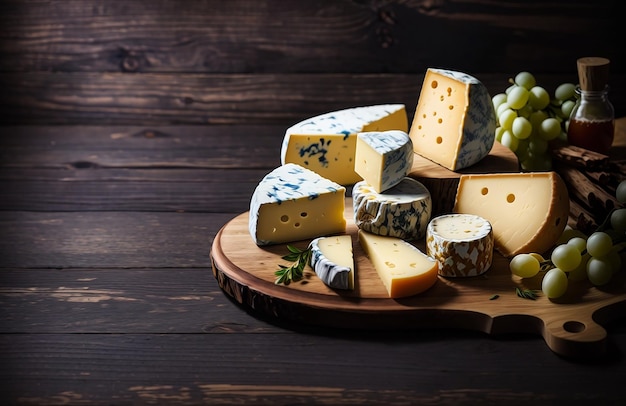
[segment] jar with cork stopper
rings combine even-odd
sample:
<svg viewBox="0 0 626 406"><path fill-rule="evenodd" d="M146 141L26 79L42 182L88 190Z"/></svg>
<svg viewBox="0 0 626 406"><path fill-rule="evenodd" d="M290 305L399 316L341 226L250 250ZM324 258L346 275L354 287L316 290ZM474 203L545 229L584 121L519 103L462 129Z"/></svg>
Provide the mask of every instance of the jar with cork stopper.
<svg viewBox="0 0 626 406"><path fill-rule="evenodd" d="M595 57L585 57L577 60L577 64L579 83L576 89L577 100L570 114L567 134L568 144L588 149L608 156L614 137L614 109L608 97L609 88L608 83L610 62L607 58Z"/></svg>

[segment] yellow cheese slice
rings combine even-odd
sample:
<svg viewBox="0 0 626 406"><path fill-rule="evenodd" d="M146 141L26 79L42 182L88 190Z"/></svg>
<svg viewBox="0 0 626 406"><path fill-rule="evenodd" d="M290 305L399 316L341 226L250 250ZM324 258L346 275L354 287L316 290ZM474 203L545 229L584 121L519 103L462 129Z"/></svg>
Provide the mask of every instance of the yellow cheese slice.
<svg viewBox="0 0 626 406"><path fill-rule="evenodd" d="M359 242L369 258L386 288L390 298L398 298L412 296L424 292L433 286L438 278L438 269L437 262L426 255L413 245L399 238L376 235L359 229L358 234Z"/></svg>
<svg viewBox="0 0 626 406"><path fill-rule="evenodd" d="M472 214L485 218L492 224L495 248L504 256L511 257L517 254L534 252L545 253L556 243L567 224L569 212L569 195L565 184L557 172L536 172L532 173L511 173L464 175L460 177L455 204L453 212Z"/></svg>

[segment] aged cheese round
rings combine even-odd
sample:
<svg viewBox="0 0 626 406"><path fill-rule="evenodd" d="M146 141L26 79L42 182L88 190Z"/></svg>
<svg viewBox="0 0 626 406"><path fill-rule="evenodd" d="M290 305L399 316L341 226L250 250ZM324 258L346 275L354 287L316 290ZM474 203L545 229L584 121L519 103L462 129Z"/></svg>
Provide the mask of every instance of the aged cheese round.
<svg viewBox="0 0 626 406"><path fill-rule="evenodd" d="M423 184L412 178L405 177L400 183L382 193L378 193L364 181L358 182L354 185L352 193L355 225L360 229L377 235L394 237L409 240L422 238L425 234L427 225L430 220L432 209L432 202L430 192Z"/></svg>
<svg viewBox="0 0 626 406"><path fill-rule="evenodd" d="M426 232L426 242L427 254L437 261L439 269L438 274L445 277L468 277L481 275L490 268L493 257L494 239L491 224L482 217L469 214L447 214L433 218L429 223Z"/></svg>

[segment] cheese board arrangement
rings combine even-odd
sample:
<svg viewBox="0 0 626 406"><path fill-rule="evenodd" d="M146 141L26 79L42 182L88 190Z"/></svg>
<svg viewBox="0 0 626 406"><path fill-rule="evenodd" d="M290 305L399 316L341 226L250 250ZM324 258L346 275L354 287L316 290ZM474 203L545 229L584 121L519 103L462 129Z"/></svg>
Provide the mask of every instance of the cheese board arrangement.
<svg viewBox="0 0 626 406"><path fill-rule="evenodd" d="M615 206L598 232L590 235L571 227L570 185L554 170L521 170L528 144L517 153L500 129L508 126L523 142L527 128L505 123L506 109L496 110L500 104L516 101L492 98L479 80L465 73L428 68L410 128L404 105L392 104L359 107L327 113L303 121L287 129L281 146L281 164L261 179L250 200L250 210L233 218L218 232L211 248L212 269L221 289L245 307L277 319L311 325L353 329L417 329L432 328L471 329L494 335L520 333L541 335L551 350L565 357L587 358L600 357L606 350L607 333L603 325L626 313L626 282L622 269L623 209ZM626 200L626 181L614 190L616 204ZM554 140L547 129L535 137ZM517 115L521 108L506 107Z"/></svg>

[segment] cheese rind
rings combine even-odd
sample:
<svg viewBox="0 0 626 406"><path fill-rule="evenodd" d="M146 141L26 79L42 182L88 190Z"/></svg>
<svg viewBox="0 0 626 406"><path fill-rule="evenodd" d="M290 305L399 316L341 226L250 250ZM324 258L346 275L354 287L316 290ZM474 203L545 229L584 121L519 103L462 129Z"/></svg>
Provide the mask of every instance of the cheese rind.
<svg viewBox="0 0 626 406"><path fill-rule="evenodd" d="M392 188L382 193L378 193L366 182L362 181L355 184L352 191L354 218L355 223L358 228L374 234L399 238L406 240L413 240L421 238L425 235L427 225L430 220L432 211L432 201L430 193L424 185L415 179L404 177L402 181Z"/></svg>
<svg viewBox="0 0 626 406"><path fill-rule="evenodd" d="M404 104L386 104L384 105L362 106L327 113L304 120L292 126L286 130L281 147L281 164L292 163L298 164L342 185L351 185L363 179L355 172L354 161L356 149L356 134L361 132L395 130L408 131L408 120Z"/></svg>
<svg viewBox="0 0 626 406"><path fill-rule="evenodd" d="M437 260L439 275L446 277L468 277L481 275L489 269L493 261L494 239L490 223L481 217L468 214L447 214L433 218L429 223L426 234L426 242L427 254Z"/></svg>
<svg viewBox="0 0 626 406"><path fill-rule="evenodd" d="M483 217L491 223L493 229L495 248L504 256L511 257L520 253L545 253L555 244L567 224L569 213L569 199L567 187L557 172L531 172L527 173L511 173L464 175L460 176L453 212L473 214Z"/></svg>
<svg viewBox="0 0 626 406"><path fill-rule="evenodd" d="M392 237L375 235L359 229L358 234L360 244L369 258L383 283L390 298L401 298L416 295L430 289L436 282L438 278L438 267L436 261L426 255L415 246L401 239Z"/></svg>
<svg viewBox="0 0 626 406"><path fill-rule="evenodd" d="M496 117L491 98L485 86L476 78L467 74L449 70L429 68L425 75L413 120L409 133L413 143L415 152L453 171L457 171L475 164L487 156L492 148L495 140Z"/></svg>
<svg viewBox="0 0 626 406"><path fill-rule="evenodd" d="M344 216L346 188L296 164L286 164L275 169L265 176L256 187L251 198L249 216L249 232L257 245L271 245L345 232L346 222Z"/></svg>
<svg viewBox="0 0 626 406"><path fill-rule="evenodd" d="M355 157L355 170L375 191L380 193L397 185L411 170L414 155L412 141L406 132L398 130L391 130L380 132L365 132L357 134L357 139Z"/></svg>
<svg viewBox="0 0 626 406"><path fill-rule="evenodd" d="M352 246L352 240L350 235L339 235L337 236L319 237L311 241L309 245L311 252L310 264L319 278L327 285L332 288L350 290L354 289L355 270Z"/></svg>

